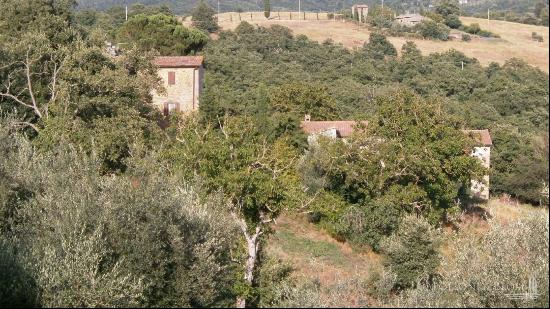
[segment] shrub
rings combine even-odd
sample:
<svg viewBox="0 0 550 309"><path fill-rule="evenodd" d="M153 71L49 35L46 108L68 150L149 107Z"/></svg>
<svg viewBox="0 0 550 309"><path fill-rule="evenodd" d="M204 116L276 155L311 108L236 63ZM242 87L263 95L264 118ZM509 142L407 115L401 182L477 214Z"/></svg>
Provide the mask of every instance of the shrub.
<svg viewBox="0 0 550 309"><path fill-rule="evenodd" d="M384 59L385 56L397 56L397 51L394 46L390 43L384 35L379 33L371 33L369 40L369 42L364 45L364 50L368 57L376 59Z"/></svg>
<svg viewBox="0 0 550 309"><path fill-rule="evenodd" d="M217 209L215 217L212 206L222 204L217 198L199 200L197 191L174 178L152 172L146 166L158 166L147 159L131 160L131 169L126 176L101 176L97 160L60 146L55 153L36 154L27 143L20 145L21 150L9 155L9 165L5 170L14 183L31 191L31 195L23 201L19 211L14 215L9 236L17 239L17 259L40 291L38 305L46 307L68 307L185 306L227 305L235 299L230 294L232 273L227 253L234 240L231 220L223 215L224 211Z"/></svg>
<svg viewBox="0 0 550 309"><path fill-rule="evenodd" d="M471 36L467 34L463 34L462 39L462 41L467 42L471 41Z"/></svg>
<svg viewBox="0 0 550 309"><path fill-rule="evenodd" d="M462 22L460 21L459 16L452 14L451 14L445 17L445 24L452 29L458 29L461 25L462 27Z"/></svg>
<svg viewBox="0 0 550 309"><path fill-rule="evenodd" d="M455 236L450 239L451 246L447 249L448 253L443 260L441 266L440 279L433 284L422 284L415 289L407 291L395 301L401 307L482 307L486 308L525 307L536 307L547 308L549 304L548 284L549 262L549 221L547 212L527 216L511 223L490 222L490 230L481 237L466 231ZM506 295L527 292L527 286L530 278L538 284L537 292L541 294L536 299L514 300Z"/></svg>
<svg viewBox="0 0 550 309"><path fill-rule="evenodd" d="M542 35L538 35L537 32L532 32L532 38L534 41L543 42L544 40L544 39Z"/></svg>
<svg viewBox="0 0 550 309"><path fill-rule="evenodd" d="M402 211L398 208L381 200L369 203L361 207L355 206L348 209L339 221L340 233L353 244L357 246L369 246L375 251L380 251L380 243L383 238L389 235L397 229L400 219Z"/></svg>
<svg viewBox="0 0 550 309"><path fill-rule="evenodd" d="M425 278L431 279L435 274L440 261L440 257L438 251L439 241L436 233L428 222L425 219L410 215L403 218L396 232L389 237L383 240L381 246L382 252L387 255L387 259L385 263L385 267L390 269L396 276L395 288L400 289L413 287L418 280Z"/></svg>
<svg viewBox="0 0 550 309"><path fill-rule="evenodd" d="M435 22L430 20L426 20L421 23L414 26L416 30L422 37L427 38L446 41L451 30L446 26Z"/></svg>

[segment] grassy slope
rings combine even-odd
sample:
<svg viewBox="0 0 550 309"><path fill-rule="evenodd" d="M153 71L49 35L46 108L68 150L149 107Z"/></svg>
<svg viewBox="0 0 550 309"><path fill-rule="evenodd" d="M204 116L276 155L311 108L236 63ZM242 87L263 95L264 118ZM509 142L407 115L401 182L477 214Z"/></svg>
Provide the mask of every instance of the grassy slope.
<svg viewBox="0 0 550 309"><path fill-rule="evenodd" d="M361 282L366 282L372 274L381 270L383 260L381 256L372 252L358 252L347 244L338 242L318 227L306 221L304 217L294 216L282 216L275 227L275 233L270 240L267 251L270 256L292 265L295 269L293 275L299 282L316 281L324 288L332 288L356 281ZM505 224L532 213L543 214L548 213L548 209L524 205L507 204L498 200L492 200L483 207L493 219ZM358 293L363 295L365 291L360 291L347 284L345 289L340 291L337 305L345 307L359 307L366 304L358 302ZM466 232L481 235L485 234L489 228L488 222L477 216L470 215L465 217L461 229ZM444 229L445 240L449 241L453 232L451 229ZM447 244L442 243L441 254L448 255ZM320 296L327 299L331 297L325 290ZM374 304L370 298L366 300L370 306Z"/></svg>
<svg viewBox="0 0 550 309"><path fill-rule="evenodd" d="M291 216L284 216L277 221L275 233L269 242L267 249L269 255L290 265L294 268L293 277L298 282L317 282L320 287L320 294L324 304L347 307L363 307L370 303L370 299L365 299L359 295L364 295L364 287L360 284L366 281L373 272L378 272L381 268L381 257L377 254L370 252L358 252L354 250L347 244L338 242L318 227L310 223L303 217ZM333 294L337 291L337 295Z"/></svg>
<svg viewBox="0 0 550 309"><path fill-rule="evenodd" d="M548 27L519 24L502 21L492 21L487 24L487 20L468 17L461 18L465 24L478 23L485 29L501 35L502 40L495 40L475 39L470 42L451 41L445 42L417 39L407 39L403 37L393 37L388 39L399 49L408 40L413 40L425 54L445 51L453 48L463 52L468 56L477 58L484 65L494 62L502 63L513 57L521 58L544 71L549 73L549 38ZM293 30L295 34L303 34L314 40L321 41L329 38L350 48L360 47L368 40L370 31L351 22L332 21L326 20L326 14L321 14L318 21L316 13L310 13L306 16L306 20L288 20L289 12L281 12L282 20L274 18L267 20L261 12L255 12L250 21L250 13L241 13L241 19L263 26L278 24L286 26ZM238 13L225 13L220 15L220 22L223 29L234 29L239 23ZM531 40L531 32L536 32L544 37L544 42L540 43ZM278 12L274 12L271 17L276 17ZM292 18L299 16L295 11Z"/></svg>

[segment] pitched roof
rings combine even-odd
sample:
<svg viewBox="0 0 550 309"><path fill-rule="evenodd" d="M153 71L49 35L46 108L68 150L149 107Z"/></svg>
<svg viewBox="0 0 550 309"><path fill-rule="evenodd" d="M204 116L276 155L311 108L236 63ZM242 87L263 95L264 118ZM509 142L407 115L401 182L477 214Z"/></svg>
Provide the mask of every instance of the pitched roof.
<svg viewBox="0 0 550 309"><path fill-rule="evenodd" d="M474 138L477 142L485 146L492 146L492 139L489 130L485 129L483 130L463 130L463 132L469 135Z"/></svg>
<svg viewBox="0 0 550 309"><path fill-rule="evenodd" d="M173 68L194 67L199 67L203 64L204 58L203 56L163 56L159 57L155 57L154 64L162 68Z"/></svg>
<svg viewBox="0 0 550 309"><path fill-rule="evenodd" d="M302 121L301 124L302 129L308 134L316 134L332 129L336 129L339 137L348 137L352 135L354 128L358 122L354 121ZM368 125L368 121L361 121L361 124Z"/></svg>
<svg viewBox="0 0 550 309"><path fill-rule="evenodd" d="M321 133L328 130L336 129L338 137L342 138L351 136L358 121L302 121L301 124L302 129L308 134L316 134ZM464 133L469 135L475 139L480 145L487 146L492 146L492 139L489 130L486 129L482 130L462 130ZM368 121L360 121L361 124L368 125Z"/></svg>

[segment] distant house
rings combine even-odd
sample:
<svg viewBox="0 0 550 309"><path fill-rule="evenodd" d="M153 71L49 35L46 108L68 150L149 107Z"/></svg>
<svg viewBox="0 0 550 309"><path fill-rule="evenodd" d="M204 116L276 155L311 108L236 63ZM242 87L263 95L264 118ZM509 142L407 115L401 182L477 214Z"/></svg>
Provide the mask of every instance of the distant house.
<svg viewBox="0 0 550 309"><path fill-rule="evenodd" d="M426 19L425 17L419 14L402 14L404 15L400 15L395 18L396 22L402 25L409 26L413 26L420 23Z"/></svg>
<svg viewBox="0 0 550 309"><path fill-rule="evenodd" d="M199 106L199 99L203 83L204 70L203 66L204 56L175 56L173 57L159 57L155 58L154 63L158 68L158 74L162 81L162 85L165 89L165 93L160 93L153 90L153 104L163 111L165 115L175 111L187 113L198 110Z"/></svg>
<svg viewBox="0 0 550 309"><path fill-rule="evenodd" d="M305 120L301 122L301 128L308 136L308 144L315 144L319 136L325 136L331 138L340 138L344 139L352 135L357 124L368 125L368 121L311 121L309 116L306 115ZM491 155L492 139L489 130L463 130L464 133L473 138L476 144L472 151L471 156L479 159L482 165L487 168L490 168L491 160ZM489 175L485 175L482 181L472 181L470 192L472 196L481 200L489 200Z"/></svg>
<svg viewBox="0 0 550 309"><path fill-rule="evenodd" d="M368 15L369 8L368 5L362 4L352 5L352 16L353 18L358 20L361 22L365 22ZM356 16L357 13L357 18Z"/></svg>
<svg viewBox="0 0 550 309"><path fill-rule="evenodd" d="M301 122L301 127L308 136L308 143L312 144L316 141L319 136L324 136L332 138L346 138L351 136L357 123L356 121L310 121L307 115L305 120ZM367 121L360 122L365 125L369 125Z"/></svg>

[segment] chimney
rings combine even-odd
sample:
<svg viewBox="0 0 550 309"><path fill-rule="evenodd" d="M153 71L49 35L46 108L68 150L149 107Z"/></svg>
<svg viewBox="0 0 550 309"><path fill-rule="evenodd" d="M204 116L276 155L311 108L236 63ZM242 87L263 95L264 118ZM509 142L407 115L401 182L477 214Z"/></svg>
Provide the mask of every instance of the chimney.
<svg viewBox="0 0 550 309"><path fill-rule="evenodd" d="M310 114L306 114L304 118L304 121L308 122L311 121L311 115Z"/></svg>

